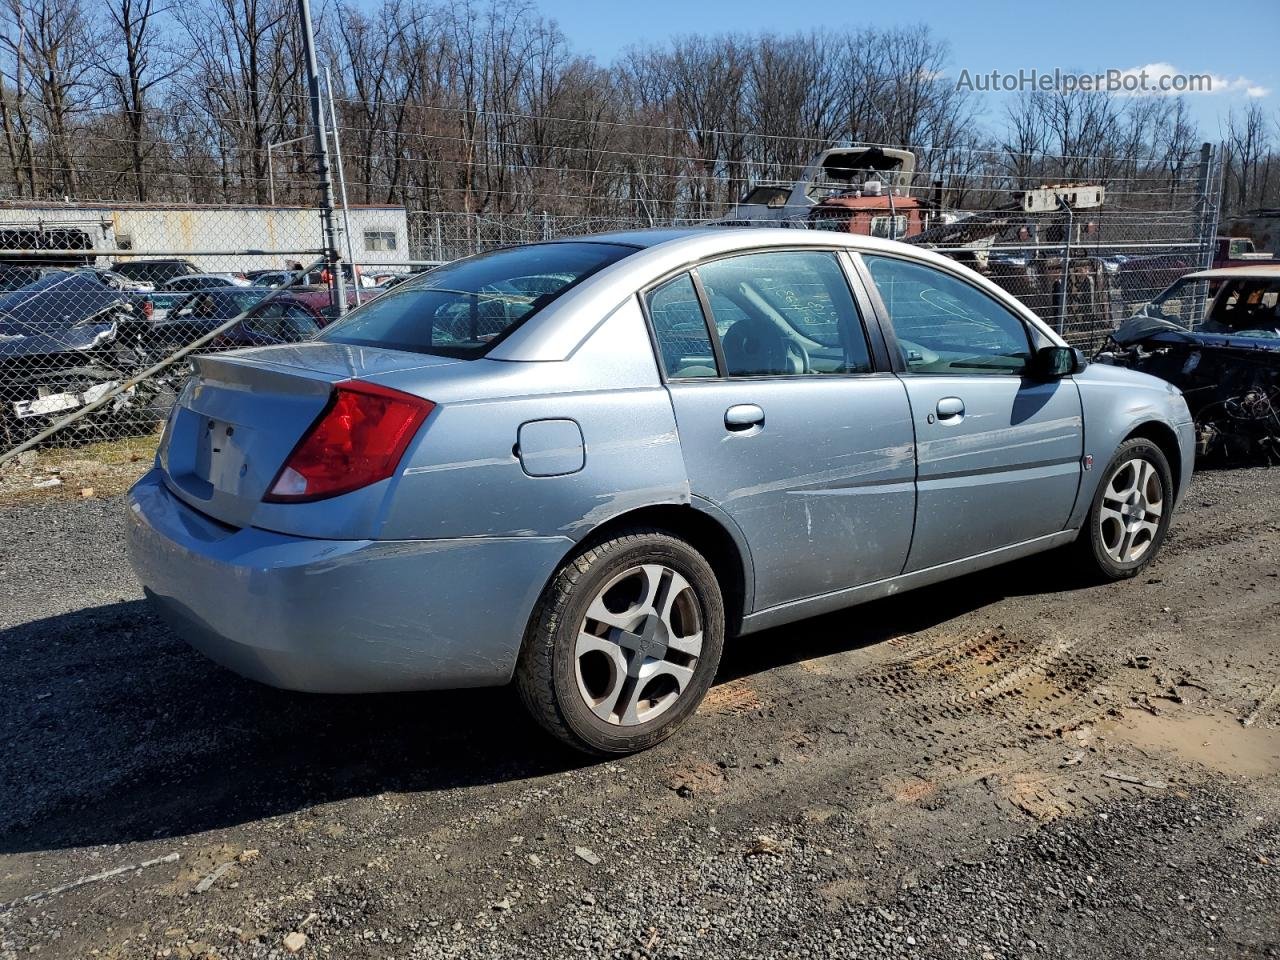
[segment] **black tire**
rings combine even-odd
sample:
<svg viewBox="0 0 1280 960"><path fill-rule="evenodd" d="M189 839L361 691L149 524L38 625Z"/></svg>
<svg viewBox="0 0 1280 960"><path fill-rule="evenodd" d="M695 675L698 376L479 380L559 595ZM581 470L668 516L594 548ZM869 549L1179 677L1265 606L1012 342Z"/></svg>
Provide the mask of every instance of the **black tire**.
<svg viewBox="0 0 1280 960"><path fill-rule="evenodd" d="M723 648L725 619L721 590L712 569L702 555L682 539L664 530L636 527L584 545L559 568L530 618L516 672L517 689L526 707L539 724L557 738L576 749L593 755L620 755L648 749L671 735L697 708L714 679ZM650 720L626 726L597 717L580 691L576 640L592 603L610 582L640 564L658 564L680 574L687 583L691 597L681 592L680 602L692 620L695 605L703 642L695 660L681 662L692 670L692 678L662 713Z"/></svg>
<svg viewBox="0 0 1280 960"><path fill-rule="evenodd" d="M1173 513L1175 491L1171 468L1163 451L1152 442L1141 438L1133 438L1121 444L1103 471L1082 531L1075 545L1078 558L1088 574L1097 579L1115 581L1133 577L1150 564L1157 554L1166 535ZM1115 502L1107 493L1116 473L1134 461L1150 464L1160 485L1161 497L1161 510L1154 534L1140 533L1146 546L1138 556L1130 560L1118 560L1108 548L1108 539L1115 546L1115 535L1108 532L1118 530L1115 519L1108 519L1104 525L1104 512L1114 508Z"/></svg>

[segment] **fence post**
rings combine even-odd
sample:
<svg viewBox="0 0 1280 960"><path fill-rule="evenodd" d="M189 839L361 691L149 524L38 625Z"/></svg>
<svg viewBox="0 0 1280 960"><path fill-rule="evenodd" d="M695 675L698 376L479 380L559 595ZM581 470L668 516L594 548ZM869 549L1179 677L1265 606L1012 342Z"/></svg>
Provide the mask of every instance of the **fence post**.
<svg viewBox="0 0 1280 960"><path fill-rule="evenodd" d="M1201 146L1196 178L1196 197L1195 204L1200 260L1200 268L1207 268L1211 267L1216 238L1210 235L1217 227L1210 225L1211 220L1216 220L1216 216L1211 217L1210 210L1211 167L1212 145L1205 141Z"/></svg>
<svg viewBox="0 0 1280 960"><path fill-rule="evenodd" d="M1066 213L1067 219L1062 257L1059 294L1057 308L1057 332L1061 335L1065 335L1066 317L1069 292L1069 277L1072 235L1074 230L1073 221L1073 212L1069 202L1062 196L1058 197L1058 207Z"/></svg>
<svg viewBox="0 0 1280 960"><path fill-rule="evenodd" d="M1212 267L1216 246L1218 207L1221 191L1219 187L1216 197L1210 195L1214 193L1213 162L1213 149L1211 143L1203 142L1201 148L1196 177L1196 195L1195 206L1199 269L1207 269ZM1189 316L1192 322L1203 316L1206 308L1206 291L1197 283L1194 293L1193 303Z"/></svg>
<svg viewBox="0 0 1280 960"><path fill-rule="evenodd" d="M546 241L550 239L550 230L548 213L544 210L541 213L541 226L542 240Z"/></svg>
<svg viewBox="0 0 1280 960"><path fill-rule="evenodd" d="M434 259L441 261L445 260L443 249L443 242L441 217L437 215L434 219L434 237L435 255Z"/></svg>

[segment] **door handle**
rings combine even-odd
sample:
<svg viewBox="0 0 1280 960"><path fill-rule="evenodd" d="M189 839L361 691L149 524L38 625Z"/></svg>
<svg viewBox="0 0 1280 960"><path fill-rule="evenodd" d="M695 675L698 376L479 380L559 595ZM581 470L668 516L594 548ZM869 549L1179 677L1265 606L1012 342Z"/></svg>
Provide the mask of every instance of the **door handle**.
<svg viewBox="0 0 1280 960"><path fill-rule="evenodd" d="M724 422L726 429L735 432L744 432L763 426L765 415L763 409L755 404L738 404L730 407L725 411Z"/></svg>
<svg viewBox="0 0 1280 960"><path fill-rule="evenodd" d="M936 409L937 417L941 420L948 420L958 418L964 416L965 408L963 401L957 397L944 397L937 402Z"/></svg>

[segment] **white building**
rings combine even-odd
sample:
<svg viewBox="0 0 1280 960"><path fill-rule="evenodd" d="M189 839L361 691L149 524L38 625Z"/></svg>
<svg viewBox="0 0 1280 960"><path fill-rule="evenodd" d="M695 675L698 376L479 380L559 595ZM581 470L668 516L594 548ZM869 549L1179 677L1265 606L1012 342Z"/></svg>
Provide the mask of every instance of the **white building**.
<svg viewBox="0 0 1280 960"><path fill-rule="evenodd" d="M279 269L298 262L306 264L318 259L323 242L320 211L316 207L237 205L190 205L161 203L0 201L0 260L53 263L56 259L22 255L41 250L86 250L86 255L66 257L66 262L90 263L89 251L100 251L94 261L99 267L124 259L182 258L191 261L198 269L211 272ZM363 265L394 268L410 259L406 208L392 205L354 205L348 211L354 258ZM340 229L344 222L343 211L335 214ZM341 239L341 253L346 259L346 242Z"/></svg>

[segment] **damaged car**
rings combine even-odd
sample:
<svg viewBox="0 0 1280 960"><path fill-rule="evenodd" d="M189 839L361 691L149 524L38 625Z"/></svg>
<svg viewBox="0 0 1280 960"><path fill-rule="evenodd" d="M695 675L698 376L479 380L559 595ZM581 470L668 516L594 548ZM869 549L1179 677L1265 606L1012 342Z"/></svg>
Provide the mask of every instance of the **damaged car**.
<svg viewBox="0 0 1280 960"><path fill-rule="evenodd" d="M67 413L97 401L149 364L137 332L144 321L133 295L114 284L104 274L90 270L51 272L30 284L0 296L0 439L7 443L18 442L42 430ZM175 393L158 380L139 385L120 394L96 415L154 422L164 420Z"/></svg>
<svg viewBox="0 0 1280 960"><path fill-rule="evenodd" d="M1170 382L1182 391L1195 418L1199 456L1218 460L1259 459L1269 463L1280 461L1280 263L1202 270L1182 277L1121 325L1110 336L1096 360L1149 373Z"/></svg>

